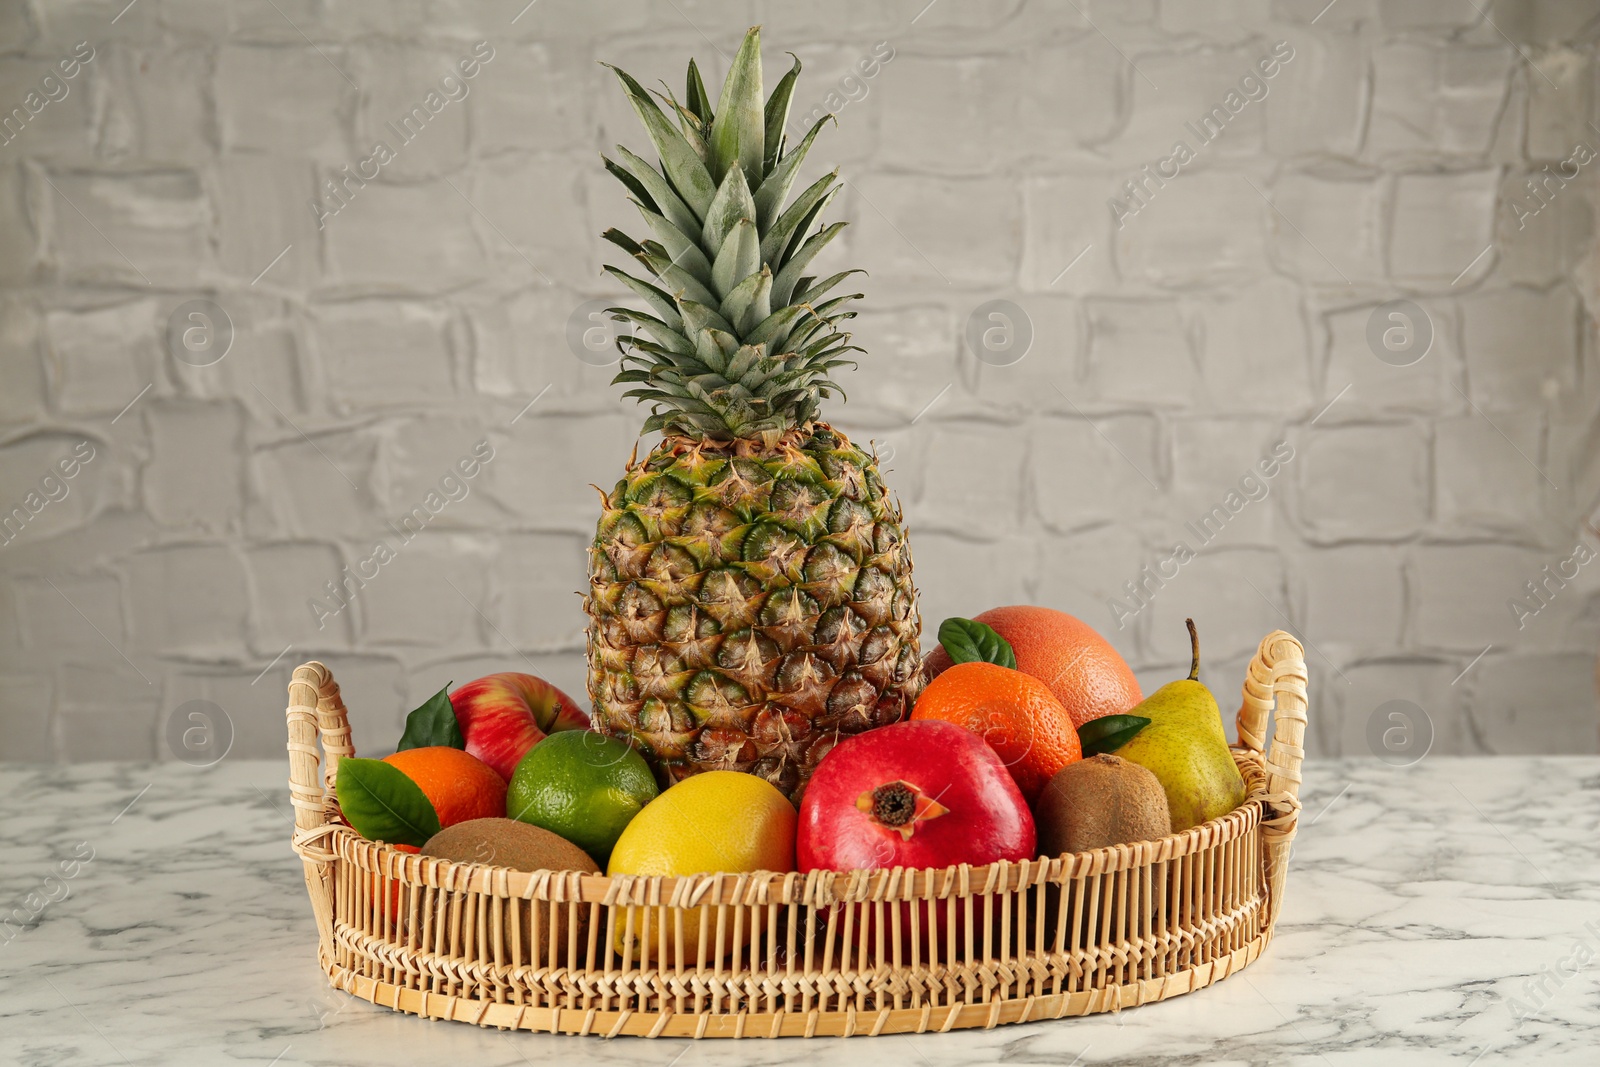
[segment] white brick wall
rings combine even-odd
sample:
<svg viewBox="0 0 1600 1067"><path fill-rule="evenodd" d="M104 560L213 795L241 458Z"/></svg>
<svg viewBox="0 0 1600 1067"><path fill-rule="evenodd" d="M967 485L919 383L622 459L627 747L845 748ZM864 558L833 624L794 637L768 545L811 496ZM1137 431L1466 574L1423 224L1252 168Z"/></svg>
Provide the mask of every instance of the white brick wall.
<svg viewBox="0 0 1600 1067"><path fill-rule="evenodd" d="M1507 602L1571 554L1600 498L1600 368L1595 345L1597 160L1529 216L1528 180L1600 139L1599 81L1591 6L1559 0L1252 0L1049 3L544 0L530 7L448 0L373 9L360 5L32 0L0 12L0 115L9 114L81 40L96 54L0 151L0 509L45 502L0 551L0 759L170 758L165 723L184 700L211 700L230 715L238 755L281 753L283 687L294 662L320 656L343 681L365 750L392 743L403 710L443 684L497 669L536 669L581 696L581 573L599 485L615 480L643 416L567 348L567 321L585 300L612 296L599 231L636 222L595 153L645 141L600 58L677 87L687 55L717 78L746 24L764 22L771 70L790 49L805 61L796 110L848 95L809 169L843 166L846 231L827 264L868 269L857 339L869 350L834 421L883 447L912 530L927 626L1004 601L1039 600L1075 612L1108 634L1152 685L1185 659L1181 618L1197 616L1224 704L1259 636L1286 625L1313 646L1313 753L1363 753L1368 716L1387 699L1423 705L1441 752L1595 751L1600 560L1519 621ZM1281 40L1295 53L1225 128L1119 226L1106 204L1189 132ZM338 613L318 621L310 606L485 439L496 456ZM1120 630L1109 602L1162 559L1282 441L1295 455ZM469 86L364 185L349 179L380 137L481 40L496 50ZM994 298L1018 303L1035 329L1028 357L1009 367L980 361L962 340L973 309ZM1432 350L1407 368L1379 361L1366 339L1375 308L1399 297L1421 304L1434 324ZM168 317L197 298L225 308L235 337L221 362L195 367L168 352ZM40 482L83 440L96 456L65 482ZM894 51L874 76L840 85L883 41Z"/></svg>

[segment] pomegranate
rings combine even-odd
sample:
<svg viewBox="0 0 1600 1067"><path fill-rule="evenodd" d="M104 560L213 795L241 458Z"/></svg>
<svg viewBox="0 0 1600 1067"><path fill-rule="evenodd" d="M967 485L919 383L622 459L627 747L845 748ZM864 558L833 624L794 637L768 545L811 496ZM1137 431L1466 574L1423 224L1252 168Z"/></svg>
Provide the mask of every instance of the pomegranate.
<svg viewBox="0 0 1600 1067"><path fill-rule="evenodd" d="M903 722L868 731L839 742L818 764L801 803L797 843L799 869L939 868L962 863L981 865L1002 860L1019 860L1035 856L1035 825L1028 807L1004 763L981 737L953 723L930 720Z"/></svg>

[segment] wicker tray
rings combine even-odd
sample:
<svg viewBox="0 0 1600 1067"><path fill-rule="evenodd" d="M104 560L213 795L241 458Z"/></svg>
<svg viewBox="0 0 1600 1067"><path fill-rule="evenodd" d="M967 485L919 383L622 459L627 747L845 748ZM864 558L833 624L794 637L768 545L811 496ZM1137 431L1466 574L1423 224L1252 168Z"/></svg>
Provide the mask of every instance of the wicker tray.
<svg viewBox="0 0 1600 1067"><path fill-rule="evenodd" d="M1246 676L1234 755L1246 780L1247 800L1229 815L1164 839L1030 861L945 869L640 877L518 871L421 857L363 839L343 822L331 789L340 758L353 755L346 710L329 669L313 661L294 671L287 713L295 834L319 934L318 959L333 986L393 1010L502 1028L576 1034L711 1037L842 1036L984 1027L1117 1010L1197 990L1251 963L1268 944L1279 911L1296 823L1307 701L1303 648L1280 630L1264 638ZM612 948L618 931L653 947L645 961L624 958ZM694 944L683 937L685 908L711 909ZM1274 737L1264 752L1266 726L1275 703Z"/></svg>

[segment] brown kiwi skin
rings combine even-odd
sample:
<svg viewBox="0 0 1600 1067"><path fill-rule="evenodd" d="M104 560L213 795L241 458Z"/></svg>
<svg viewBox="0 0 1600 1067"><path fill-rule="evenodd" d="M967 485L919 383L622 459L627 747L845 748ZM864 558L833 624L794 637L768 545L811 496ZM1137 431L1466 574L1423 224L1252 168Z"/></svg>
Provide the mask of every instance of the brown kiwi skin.
<svg viewBox="0 0 1600 1067"><path fill-rule="evenodd" d="M1170 811L1161 783L1150 770L1111 754L1100 754L1069 764L1052 778L1034 804L1040 854L1047 856L1086 851L1111 845L1157 839L1171 833Z"/></svg>
<svg viewBox="0 0 1600 1067"><path fill-rule="evenodd" d="M430 838L421 850L422 855L455 861L510 868L521 871L552 870L580 871L587 874L603 874L591 857L576 845L547 830L511 819L487 818L456 823ZM514 925L522 952L533 952L541 965L565 966L569 945L578 944L580 957L587 939L589 905L561 904L525 899L506 900L506 915L501 935L506 939L503 952L510 957Z"/></svg>
<svg viewBox="0 0 1600 1067"><path fill-rule="evenodd" d="M420 854L454 861L506 867L521 871L550 870L576 870L594 874L602 873L591 857L576 845L547 830L507 818L486 818L464 821L446 828L428 840Z"/></svg>

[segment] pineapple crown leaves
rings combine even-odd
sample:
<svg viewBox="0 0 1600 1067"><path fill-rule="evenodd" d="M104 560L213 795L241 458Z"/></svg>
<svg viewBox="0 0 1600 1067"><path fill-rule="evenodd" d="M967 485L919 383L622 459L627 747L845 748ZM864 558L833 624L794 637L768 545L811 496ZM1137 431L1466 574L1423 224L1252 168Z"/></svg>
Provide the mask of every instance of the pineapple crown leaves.
<svg viewBox="0 0 1600 1067"><path fill-rule="evenodd" d="M764 102L758 26L748 30L714 107L694 60L689 61L683 102L667 87L653 93L619 68L612 67L657 152L657 165L618 145L616 161L602 156L605 168L624 185L650 236L638 240L613 227L602 235L645 269L645 278L610 265L605 268L651 310L609 309L629 330L617 338L624 368L613 381L638 386L623 394L654 406L643 431L662 430L701 440L761 439L768 443L817 417L819 400L841 390L828 374L853 363L845 354L861 351L840 328L860 294L828 295L858 270L848 270L820 279L805 271L846 224L821 224L819 217L842 187L835 169L790 198L801 164L829 115L817 121L791 150L783 133L801 64L797 57Z"/></svg>

